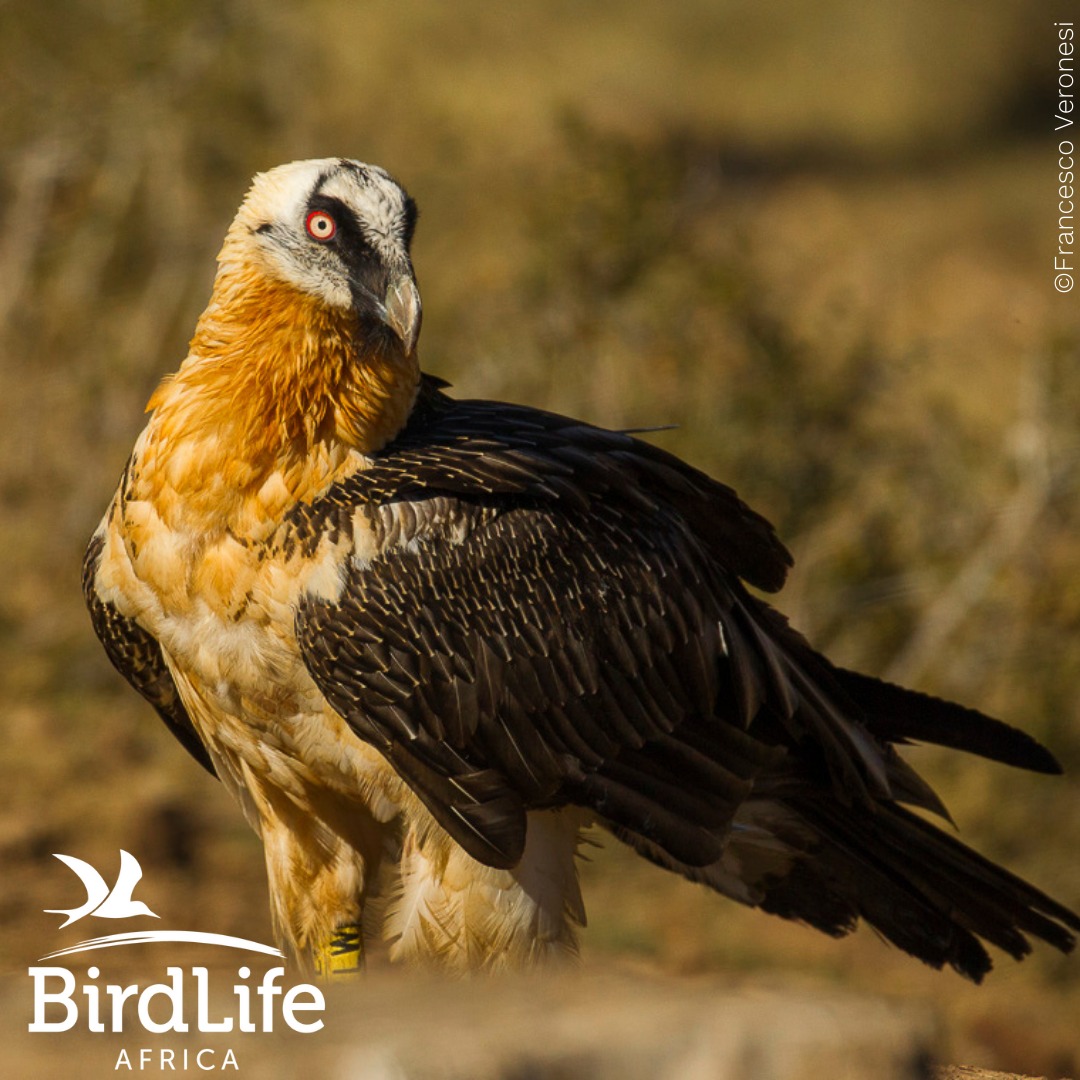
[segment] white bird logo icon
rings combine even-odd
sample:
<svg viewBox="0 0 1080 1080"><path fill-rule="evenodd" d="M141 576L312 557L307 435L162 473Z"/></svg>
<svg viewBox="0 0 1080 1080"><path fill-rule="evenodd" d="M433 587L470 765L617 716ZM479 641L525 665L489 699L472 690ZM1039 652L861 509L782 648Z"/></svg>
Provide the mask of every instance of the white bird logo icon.
<svg viewBox="0 0 1080 1080"><path fill-rule="evenodd" d="M74 857L54 852L55 857L70 867L81 880L86 890L87 898L85 904L72 909L45 909L46 913L62 914L68 916L61 929L90 914L104 918L125 918L142 915L158 918L143 902L132 900L133 889L142 877L141 867L137 859L125 850L121 850L120 870L111 892L104 879L91 864Z"/></svg>

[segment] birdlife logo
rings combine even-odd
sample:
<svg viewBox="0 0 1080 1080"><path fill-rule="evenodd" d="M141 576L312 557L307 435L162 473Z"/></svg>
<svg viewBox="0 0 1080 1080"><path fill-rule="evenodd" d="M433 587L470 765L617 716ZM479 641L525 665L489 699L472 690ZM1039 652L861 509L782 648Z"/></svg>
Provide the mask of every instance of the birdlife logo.
<svg viewBox="0 0 1080 1080"><path fill-rule="evenodd" d="M61 929L90 914L106 918L122 918L140 915L148 915L155 918L159 917L143 903L132 899L132 891L142 876L142 870L137 860L128 852L121 849L121 864L116 883L111 891L102 877L91 864L71 856L56 853L55 857L70 867L81 879L87 894L86 904L72 909L46 909L46 913L63 914L68 916Z"/></svg>
<svg viewBox="0 0 1080 1080"><path fill-rule="evenodd" d="M89 938L46 954L29 971L34 993L33 1019L28 1026L30 1033L60 1033L79 1028L94 1033L125 1033L139 1030L157 1035L168 1033L246 1033L274 1031L276 1019L296 1033L307 1034L322 1030L325 1001L321 990L312 984L283 985L284 965L272 966L255 982L249 966L240 966L226 1006L217 995L212 1008L210 970L205 966L166 966L164 980L147 985L110 983L97 964L87 967L83 984L69 968L45 962L82 953L162 942L221 947L283 959L280 949L255 941L230 935L192 930L149 929ZM73 856L58 853L54 856L78 876L86 895L84 902L73 907L45 909L46 914L65 916L61 929L88 917L114 920L160 916L133 895L143 876L138 859L121 849L119 870L112 888L94 865ZM175 1049L157 1046L121 1049L113 1071L178 1070L240 1070L235 1050L208 1047Z"/></svg>

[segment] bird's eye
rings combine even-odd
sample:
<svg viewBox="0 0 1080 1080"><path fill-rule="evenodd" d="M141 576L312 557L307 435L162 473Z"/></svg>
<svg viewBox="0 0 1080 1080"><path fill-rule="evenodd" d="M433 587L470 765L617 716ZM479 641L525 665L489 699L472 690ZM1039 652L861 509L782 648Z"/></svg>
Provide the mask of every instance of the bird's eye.
<svg viewBox="0 0 1080 1080"><path fill-rule="evenodd" d="M312 210L307 215L305 222L305 227L309 236L320 242L327 242L335 236L337 227L333 217L325 211L319 210Z"/></svg>

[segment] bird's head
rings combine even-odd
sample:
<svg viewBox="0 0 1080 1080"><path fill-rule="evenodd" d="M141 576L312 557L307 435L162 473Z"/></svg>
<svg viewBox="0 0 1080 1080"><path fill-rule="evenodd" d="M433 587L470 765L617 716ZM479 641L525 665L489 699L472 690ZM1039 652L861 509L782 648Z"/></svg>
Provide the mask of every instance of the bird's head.
<svg viewBox="0 0 1080 1080"><path fill-rule="evenodd" d="M378 451L402 429L411 412L421 379L416 345L421 323L421 303L409 255L416 217L415 203L385 170L345 158L294 162L257 175L225 238L211 300L198 324L187 359L176 374L165 379L149 402L154 431L171 446L194 439L199 445L182 459L210 463L215 445L244 464L230 469L236 486L259 484L267 472L292 466L321 447L333 461L343 450ZM201 474L192 471L189 487L201 483Z"/></svg>
<svg viewBox="0 0 1080 1080"><path fill-rule="evenodd" d="M336 310L355 313L366 336L392 331L408 355L414 351L421 324L421 304L409 252L417 214L415 202L384 169L348 159L337 158L295 162L258 174L232 226L221 256L223 270L236 261L288 285Z"/></svg>

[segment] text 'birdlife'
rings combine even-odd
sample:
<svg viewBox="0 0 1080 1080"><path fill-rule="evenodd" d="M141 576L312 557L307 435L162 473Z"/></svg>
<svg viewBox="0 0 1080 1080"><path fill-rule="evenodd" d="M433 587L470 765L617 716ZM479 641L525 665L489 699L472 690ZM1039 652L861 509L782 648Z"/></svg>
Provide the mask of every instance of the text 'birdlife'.
<svg viewBox="0 0 1080 1080"><path fill-rule="evenodd" d="M33 983L33 1016L27 1027L31 1033L60 1033L78 1029L93 1033L256 1033L287 1029L303 1035L322 1030L325 999L319 987L307 983L287 984L283 964L253 974L250 966L240 965L233 976L212 974L208 965L166 966L163 977L152 982L113 981L95 964L78 974L52 960L92 951L163 942L180 942L236 949L282 959L280 950L262 943L229 935L195 931L141 930L88 939L44 956L28 973ZM66 916L63 927L86 917L118 919L139 916L159 917L131 894L143 874L136 858L122 850L119 874L112 888L91 864L68 855L55 856L77 874L86 890L86 902L68 909L48 909L48 913ZM234 1049L184 1047L178 1050L155 1048L152 1065L184 1070L240 1069ZM142 1071L149 1067L144 1048L122 1049L114 1070ZM215 983L220 980L230 983L227 994Z"/></svg>

